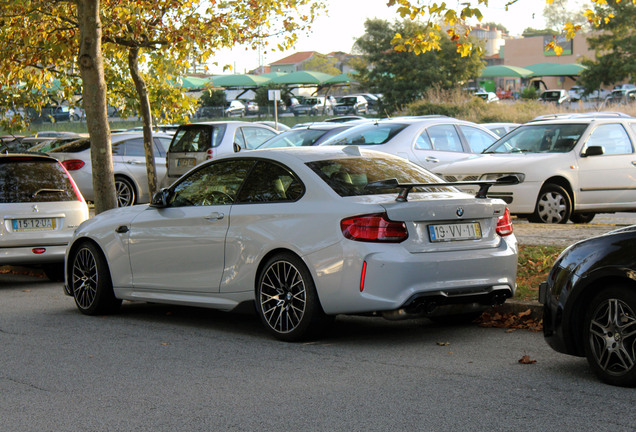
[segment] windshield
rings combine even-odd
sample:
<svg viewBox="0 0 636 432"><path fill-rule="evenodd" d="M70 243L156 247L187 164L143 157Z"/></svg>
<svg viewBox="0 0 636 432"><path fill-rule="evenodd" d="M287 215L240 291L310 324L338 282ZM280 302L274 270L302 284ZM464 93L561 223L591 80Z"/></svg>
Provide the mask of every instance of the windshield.
<svg viewBox="0 0 636 432"><path fill-rule="evenodd" d="M266 148L292 147L299 146L311 146L328 131L322 130L300 129L296 130L292 130L284 132L268 140L258 147L259 149Z"/></svg>
<svg viewBox="0 0 636 432"><path fill-rule="evenodd" d="M405 128L409 125L399 123L384 124L372 123L358 126L339 134L335 137L325 142L326 145L379 145L384 144L389 141Z"/></svg>
<svg viewBox="0 0 636 432"><path fill-rule="evenodd" d="M375 157L363 157L317 161L306 164L315 172L337 193L341 196L354 196L380 194L399 193L399 188L374 187L371 183L395 179L400 183L440 183L444 182L423 168L404 159L389 157L373 156ZM414 188L412 192L427 192L436 191L450 192L455 190L444 185L444 187Z"/></svg>
<svg viewBox="0 0 636 432"><path fill-rule="evenodd" d="M508 134L483 151L483 153L565 153L571 151L577 143L579 139L588 126L587 124L548 124L544 125L525 125L519 127Z"/></svg>

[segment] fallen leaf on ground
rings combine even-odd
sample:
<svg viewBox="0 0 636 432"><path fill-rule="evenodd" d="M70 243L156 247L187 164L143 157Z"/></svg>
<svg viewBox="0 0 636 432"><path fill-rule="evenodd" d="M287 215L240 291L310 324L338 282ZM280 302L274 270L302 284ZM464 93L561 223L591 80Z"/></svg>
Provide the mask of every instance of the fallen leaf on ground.
<svg viewBox="0 0 636 432"><path fill-rule="evenodd" d="M502 314L498 312L490 313L485 311L476 322L483 327L487 327L504 328L513 330L520 329L526 329L537 332L542 330L543 328L542 320L537 320L532 318L530 309L527 310L519 313L508 313Z"/></svg>
<svg viewBox="0 0 636 432"><path fill-rule="evenodd" d="M529 355L524 355L518 362L522 364L532 364L536 363L536 360L532 360Z"/></svg>

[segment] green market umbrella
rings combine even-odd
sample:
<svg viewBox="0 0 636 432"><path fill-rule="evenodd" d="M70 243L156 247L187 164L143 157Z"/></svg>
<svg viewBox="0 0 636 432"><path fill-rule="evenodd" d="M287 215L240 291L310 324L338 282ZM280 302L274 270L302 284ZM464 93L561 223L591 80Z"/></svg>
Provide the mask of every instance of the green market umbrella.
<svg viewBox="0 0 636 432"><path fill-rule="evenodd" d="M288 84L311 85L321 85L334 76L329 74L324 73L315 71L298 71L283 75L277 78L271 80L272 83L281 84Z"/></svg>
<svg viewBox="0 0 636 432"><path fill-rule="evenodd" d="M498 65L494 66L488 66L483 69L480 76L485 77L517 77L524 78L532 76L533 72L531 70L519 67L506 65Z"/></svg>

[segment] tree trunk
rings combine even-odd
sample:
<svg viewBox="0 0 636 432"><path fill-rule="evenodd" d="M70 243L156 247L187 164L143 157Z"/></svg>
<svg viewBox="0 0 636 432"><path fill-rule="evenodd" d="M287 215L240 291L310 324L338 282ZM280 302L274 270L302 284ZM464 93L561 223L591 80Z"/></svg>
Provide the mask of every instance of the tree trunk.
<svg viewBox="0 0 636 432"><path fill-rule="evenodd" d="M152 120L152 116L147 87L139 71L139 48L135 47L129 49L128 55L129 69L139 97L140 107L143 125L143 136L146 162L148 182L148 187L150 198L154 195L157 190L157 180L153 141Z"/></svg>
<svg viewBox="0 0 636 432"><path fill-rule="evenodd" d="M114 178L110 134L107 114L106 81L105 83L101 44L102 32L99 12L100 8L100 0L76 0L78 7L78 17L80 32L79 64L83 87L82 95L87 124L91 142L91 157L93 180L95 212L97 214L109 209L117 207Z"/></svg>

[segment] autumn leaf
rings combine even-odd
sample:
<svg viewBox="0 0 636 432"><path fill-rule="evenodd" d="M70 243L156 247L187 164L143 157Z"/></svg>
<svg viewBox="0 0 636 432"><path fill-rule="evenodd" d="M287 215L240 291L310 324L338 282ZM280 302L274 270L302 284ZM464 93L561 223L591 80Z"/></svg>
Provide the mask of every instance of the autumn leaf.
<svg viewBox="0 0 636 432"><path fill-rule="evenodd" d="M518 362L521 364L532 364L536 363L536 360L532 360L529 355L524 355Z"/></svg>

